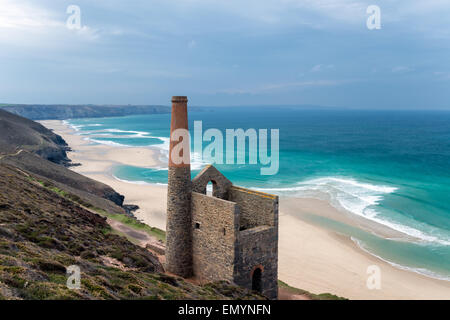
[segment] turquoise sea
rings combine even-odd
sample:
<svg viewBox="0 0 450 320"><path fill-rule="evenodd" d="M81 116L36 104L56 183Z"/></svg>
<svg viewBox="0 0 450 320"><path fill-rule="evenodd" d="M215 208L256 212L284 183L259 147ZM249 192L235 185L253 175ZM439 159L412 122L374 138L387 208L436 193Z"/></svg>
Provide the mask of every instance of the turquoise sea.
<svg viewBox="0 0 450 320"><path fill-rule="evenodd" d="M450 280L450 111L368 111L346 110L302 110L293 108L251 107L229 107L189 113L190 128L193 128L193 121L202 120L203 129L216 128L225 133L225 129L279 129L280 145L279 173L271 176L260 175L260 165L216 165L222 172L236 184L286 196L313 197L329 200L334 206L390 227L418 240L392 239L381 238L371 233L322 218L311 216L313 220L350 236L364 249L396 266L437 278ZM169 136L170 114L69 120L70 124L91 143L118 146L147 146L158 149L163 164L167 163ZM166 184L167 180L167 165L157 168L145 168L122 166L114 168L115 178L130 182ZM208 160L198 161L198 155L193 154L193 177Z"/></svg>

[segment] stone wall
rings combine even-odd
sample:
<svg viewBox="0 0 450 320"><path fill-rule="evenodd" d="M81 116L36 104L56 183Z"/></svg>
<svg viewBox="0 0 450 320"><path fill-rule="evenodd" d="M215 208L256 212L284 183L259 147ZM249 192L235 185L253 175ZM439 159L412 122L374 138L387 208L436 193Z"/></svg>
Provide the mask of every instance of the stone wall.
<svg viewBox="0 0 450 320"><path fill-rule="evenodd" d="M195 276L202 281L216 281L220 280L233 281L234 265L235 265L237 245L236 239L239 228L239 210L235 203L195 192L192 192L191 206L192 214L192 235L193 271Z"/></svg>
<svg viewBox="0 0 450 320"><path fill-rule="evenodd" d="M277 227L264 226L261 226L245 230L239 232L238 256L238 260L235 267L234 281L236 284L246 288L252 289L252 276L256 268L260 268L262 272L261 283L261 293L271 299L276 299L278 295L278 231Z"/></svg>
<svg viewBox="0 0 450 320"><path fill-rule="evenodd" d="M232 186L229 191L229 201L236 202L240 209L240 229L249 229L258 226L266 225L267 226L276 226L278 222L278 197L276 196L235 186Z"/></svg>
<svg viewBox="0 0 450 320"><path fill-rule="evenodd" d="M192 190L199 193L206 194L206 190L207 184L211 181L213 184L213 196L219 198L223 199L228 200L228 192L232 184L231 182L212 165L207 165L192 181Z"/></svg>
<svg viewBox="0 0 450 320"><path fill-rule="evenodd" d="M188 277L192 275L192 233L189 227L191 224L191 212L190 208L191 198L191 190L190 167L169 167L168 172L168 189L167 212L166 237L166 262L165 267L167 271L183 277Z"/></svg>
<svg viewBox="0 0 450 320"><path fill-rule="evenodd" d="M168 209L166 264L167 270L185 277L193 275L201 282L207 282L225 280L249 289L253 289L253 284L257 282L256 288L264 295L272 299L278 298L278 197L272 195L235 186L212 166L208 166L190 182L188 168L169 168ZM206 186L209 181L213 181L214 187L213 197L206 195ZM260 281L253 281L253 275L259 275L260 270Z"/></svg>

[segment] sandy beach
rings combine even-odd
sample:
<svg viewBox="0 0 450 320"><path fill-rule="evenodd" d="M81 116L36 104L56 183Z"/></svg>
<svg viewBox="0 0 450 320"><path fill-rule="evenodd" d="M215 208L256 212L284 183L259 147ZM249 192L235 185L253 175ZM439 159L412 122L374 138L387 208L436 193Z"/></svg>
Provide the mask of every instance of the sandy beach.
<svg viewBox="0 0 450 320"><path fill-rule="evenodd" d="M362 228L374 230L376 234L392 237L396 236L395 232L382 226L370 225L363 218L359 219L338 210L325 201L314 199L280 198L279 239L279 279L294 287L300 288L317 294L327 292L351 299L450 299L450 282L429 278L411 271L399 269L362 250L348 237L327 229L306 219L306 215L317 215ZM125 196L125 204L137 204L140 208L135 214L138 219L153 227L165 229L166 186L128 183L114 178L111 169L120 164L144 167L159 166L158 152L149 148L133 147L119 147L100 145L91 145L80 136L75 134L74 130L59 120L41 121L41 123L63 137L73 150L67 154L73 162L81 165L70 168L79 173L109 185L117 191ZM381 288L369 290L367 286L368 266L377 265L381 271Z"/></svg>

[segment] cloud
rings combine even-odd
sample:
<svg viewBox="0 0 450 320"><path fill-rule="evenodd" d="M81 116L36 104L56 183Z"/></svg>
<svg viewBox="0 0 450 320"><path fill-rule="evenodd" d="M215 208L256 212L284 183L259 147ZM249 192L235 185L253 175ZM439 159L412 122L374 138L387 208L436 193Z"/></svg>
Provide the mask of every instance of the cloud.
<svg viewBox="0 0 450 320"><path fill-rule="evenodd" d="M414 71L414 69L410 67L404 66L397 66L391 69L393 70L390 70L394 73L406 73Z"/></svg>
<svg viewBox="0 0 450 320"><path fill-rule="evenodd" d="M309 81L293 82L283 83L279 83L260 85L260 86L248 89L232 89L220 90L216 93L237 94L256 94L267 93L275 91L280 91L295 88L302 88L321 87L336 86L351 82L352 81L346 80L337 81L335 80L313 80Z"/></svg>
<svg viewBox="0 0 450 320"><path fill-rule="evenodd" d="M277 95L296 101L299 96L312 100L357 104L367 92L368 85L385 97L391 89L402 103L407 100L418 104L418 99L411 99L409 80L424 86L449 78L449 74L432 72L449 70L448 58L450 30L447 26L450 7L448 0L402 0L388 1L360 0L183 0L162 1L158 0L108 1L0 0L0 59L3 63L0 82L21 89L25 77L29 91L29 101L42 99L41 91L60 95L61 102L75 90L80 98L88 96L96 101L113 102L115 98L121 100L157 102L153 97L179 90L208 95L219 91L228 94L224 99L233 102L256 99L258 94L266 101L279 101ZM382 14L382 30L369 33L366 26L367 6L378 3ZM81 9L81 29L68 31L66 5L76 3ZM4 86L0 86L0 93L3 99L20 101L22 92L13 97ZM96 89L111 92L111 95L97 95ZM112 90L110 86L124 89L129 95ZM405 77L412 72L420 72L421 77ZM435 100L444 100L444 94L435 96ZM357 78L354 83L341 79ZM429 90L440 90L439 85Z"/></svg>
<svg viewBox="0 0 450 320"><path fill-rule="evenodd" d="M317 64L319 65L315 65L310 71L314 73L315 73L327 70L334 69L334 65L333 64L325 65L321 64Z"/></svg>
<svg viewBox="0 0 450 320"><path fill-rule="evenodd" d="M64 22L56 20L56 18L47 10L24 1L18 0L0 0L0 29L15 29L28 30L32 28L43 28L60 27L64 26Z"/></svg>
<svg viewBox="0 0 450 320"><path fill-rule="evenodd" d="M310 10L327 17L332 19L341 21L354 22L364 20L366 8L370 5L370 1L346 0L287 0L284 2L303 9Z"/></svg>
<svg viewBox="0 0 450 320"><path fill-rule="evenodd" d="M66 21L68 17L65 11L58 12L45 7L36 5L24 0L0 0L0 43L8 45L13 45L31 47L39 47L57 45L68 40L73 41L85 40L92 41L97 40L101 34L100 30L82 24L80 29L69 30L66 25Z"/></svg>
<svg viewBox="0 0 450 320"><path fill-rule="evenodd" d="M433 75L440 80L450 80L450 72L444 72L440 71L438 72L434 72Z"/></svg>
<svg viewBox="0 0 450 320"><path fill-rule="evenodd" d="M191 40L190 42L189 40L188 47L190 49L194 49L192 48L196 47L197 43L195 40Z"/></svg>

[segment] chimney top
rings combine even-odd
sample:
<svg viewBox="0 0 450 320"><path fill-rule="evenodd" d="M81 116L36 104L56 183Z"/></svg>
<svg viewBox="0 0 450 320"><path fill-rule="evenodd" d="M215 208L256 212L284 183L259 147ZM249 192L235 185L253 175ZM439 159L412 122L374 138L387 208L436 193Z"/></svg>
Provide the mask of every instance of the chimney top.
<svg viewBox="0 0 450 320"><path fill-rule="evenodd" d="M188 100L186 96L173 96L172 98L172 102L188 102Z"/></svg>

